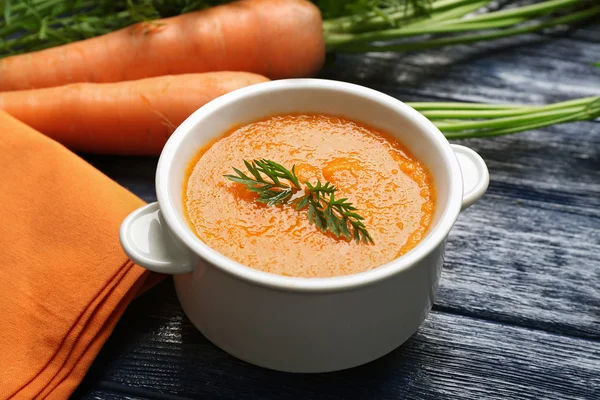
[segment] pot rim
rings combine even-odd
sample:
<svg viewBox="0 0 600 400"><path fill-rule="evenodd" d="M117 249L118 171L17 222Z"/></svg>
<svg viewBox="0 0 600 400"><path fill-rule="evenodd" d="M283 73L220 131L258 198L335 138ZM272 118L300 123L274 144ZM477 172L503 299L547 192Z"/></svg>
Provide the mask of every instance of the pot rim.
<svg viewBox="0 0 600 400"><path fill-rule="evenodd" d="M398 99L372 89L349 83L320 79L285 79L257 84L228 93L210 102L196 111L181 124L170 137L161 154L158 164L156 176L156 190L161 212L173 234L198 256L222 271L249 283L284 291L303 292L332 292L353 289L373 284L407 270L416 265L445 240L454 224L461 209L463 188L461 171L453 150L445 137L434 124L421 114ZM393 108L418 127L421 134L429 137L441 153L445 167L455 179L451 179L447 204L436 204L437 207L444 206L443 212L435 227L409 252L379 267L355 274L323 278L312 278L290 277L260 271L237 262L219 253L200 240L189 228L183 216L179 214L173 204L168 185L172 163L177 156L180 145L185 137L192 132L199 122L209 115L241 99L263 95L280 90L301 89L328 90L360 96L380 105Z"/></svg>

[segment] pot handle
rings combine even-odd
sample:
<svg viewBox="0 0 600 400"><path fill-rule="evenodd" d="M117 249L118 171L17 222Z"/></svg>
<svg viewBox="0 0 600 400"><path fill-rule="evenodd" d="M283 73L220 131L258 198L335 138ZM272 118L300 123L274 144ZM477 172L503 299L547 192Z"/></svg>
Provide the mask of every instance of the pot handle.
<svg viewBox="0 0 600 400"><path fill-rule="evenodd" d="M125 218L120 227L120 242L125 252L132 261L145 268L155 272L169 274L190 273L198 262L198 257L173 235L161 214L158 202L154 202L138 209Z"/></svg>
<svg viewBox="0 0 600 400"><path fill-rule="evenodd" d="M476 202L487 190L489 183L489 173L486 165L483 159L474 151L464 146L452 144L451 146L456 156L461 170L463 183L463 197L461 210L464 210Z"/></svg>

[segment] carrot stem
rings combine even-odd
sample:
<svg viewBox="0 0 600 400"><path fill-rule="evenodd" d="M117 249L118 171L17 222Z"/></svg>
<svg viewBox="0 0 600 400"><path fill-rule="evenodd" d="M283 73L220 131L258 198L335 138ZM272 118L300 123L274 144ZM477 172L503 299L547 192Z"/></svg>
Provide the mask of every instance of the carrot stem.
<svg viewBox="0 0 600 400"><path fill-rule="evenodd" d="M460 139L475 138L499 136L517 133L529 130L541 128L557 124L578 121L578 120L587 119L585 112L580 112L580 113L565 115L555 118L551 118L540 120L527 124L512 127L488 130L484 130L472 132L448 132L441 128L442 131L448 139Z"/></svg>
<svg viewBox="0 0 600 400"><path fill-rule="evenodd" d="M344 53L352 53L402 51L409 51L436 48L451 45L472 43L481 41L497 39L522 34L536 32L546 28L572 23L588 19L596 15L600 14L600 6L594 6L564 16L533 24L484 33L478 33L467 35L461 35L447 38L433 39L415 42L383 45L375 45L371 43L363 43L363 38L359 37L358 42L352 42L348 37L344 37L340 42L338 38L331 39L331 37L327 38L328 49ZM370 39L372 41L393 39L393 35L386 34L384 31L372 33ZM478 23L477 29L481 29ZM378 39L376 33L380 35ZM333 43L329 41L333 39ZM401 35L401 37L408 35Z"/></svg>
<svg viewBox="0 0 600 400"><path fill-rule="evenodd" d="M537 112L529 112L523 115L519 115L508 117L497 118L489 120L479 121L471 121L459 123L451 123L449 124L442 121L435 123L438 127L446 132L450 132L484 128L488 129L505 127L509 125L525 124L546 119L561 117L571 115L583 111L585 107L574 107L560 110Z"/></svg>
<svg viewBox="0 0 600 400"><path fill-rule="evenodd" d="M369 43L375 41L384 41L414 36L441 33L447 33L502 28L518 24L524 22L525 18L507 18L501 20L478 23L477 22L471 23L469 19L464 22L452 24L434 25L433 26L426 23L406 26L402 28L382 31L371 32L360 35L346 34L333 34L326 38L328 46L333 47L339 46L342 50L345 45L354 45L362 43Z"/></svg>
<svg viewBox="0 0 600 400"><path fill-rule="evenodd" d="M466 4L464 5L449 9L449 10L437 13L433 13L428 17L423 17L416 21L404 26L405 27L413 27L422 25L426 25L431 22L435 21L440 22L464 16L481 8L492 2L494 0L484 0L473 3Z"/></svg>
<svg viewBox="0 0 600 400"><path fill-rule="evenodd" d="M448 119L467 118L471 119L508 117L526 114L533 112L559 110L571 107L585 106L596 99L596 97L589 97L575 100L562 102L544 106L497 105L462 103L408 103L414 108L430 119Z"/></svg>
<svg viewBox="0 0 600 400"><path fill-rule="evenodd" d="M501 105L470 103L406 103L426 115L449 139L457 139L496 136L515 133L561 123L585 120L592 120L600 117L600 97L589 97L542 106L508 105Z"/></svg>
<svg viewBox="0 0 600 400"><path fill-rule="evenodd" d="M477 22L488 21L507 18L522 17L537 16L547 14L555 11L560 7L564 7L575 4L585 4L589 0L551 0L540 3L504 10L486 13L469 18L469 22L479 21ZM461 20L447 21L447 23L461 22Z"/></svg>
<svg viewBox="0 0 600 400"><path fill-rule="evenodd" d="M396 26L402 21L410 20L419 16L418 12L411 7L406 7L401 9L393 8L385 13L382 9L377 12L371 12L359 18L355 16L346 16L325 20L323 24L325 31L341 33L354 33L384 29ZM451 10L464 5L472 3L479 2L479 0L439 0L433 2L429 8L430 16L449 9ZM427 15L422 18L427 20Z"/></svg>

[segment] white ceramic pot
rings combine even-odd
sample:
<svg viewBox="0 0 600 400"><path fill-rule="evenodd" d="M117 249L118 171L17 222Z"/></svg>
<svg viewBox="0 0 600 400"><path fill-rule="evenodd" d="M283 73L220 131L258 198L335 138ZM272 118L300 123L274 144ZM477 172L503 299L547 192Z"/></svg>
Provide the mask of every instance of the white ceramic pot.
<svg viewBox="0 0 600 400"><path fill-rule="evenodd" d="M120 238L124 250L133 261L150 270L174 275L176 291L184 311L194 325L214 344L231 354L250 363L277 370L293 372L324 372L349 368L377 359L399 346L415 332L430 310L438 287L446 239L460 211L475 202L486 190L489 178L485 163L474 151L461 146L451 145L434 125L418 112L396 99L371 89L342 82L312 79L293 79L262 83L226 94L197 110L171 136L160 157L156 178L157 202L136 210L122 224ZM207 246L189 229L183 215L182 191L186 167L199 148L225 132L234 124L249 123L268 115L307 112L340 115L361 121L394 135L432 172L437 193L436 212L427 236L411 251L386 265L358 274L328 278L293 278L266 273L239 264Z"/></svg>

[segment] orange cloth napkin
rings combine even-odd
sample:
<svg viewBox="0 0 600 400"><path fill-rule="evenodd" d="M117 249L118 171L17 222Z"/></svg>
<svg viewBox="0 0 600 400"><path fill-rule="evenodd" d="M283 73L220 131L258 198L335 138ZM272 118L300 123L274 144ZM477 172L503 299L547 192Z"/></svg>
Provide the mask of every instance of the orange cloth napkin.
<svg viewBox="0 0 600 400"><path fill-rule="evenodd" d="M62 146L0 111L0 399L65 399L73 392L131 300L142 287L149 276L148 272L130 261L119 246L118 232L121 221L133 210L143 205L142 201Z"/></svg>

